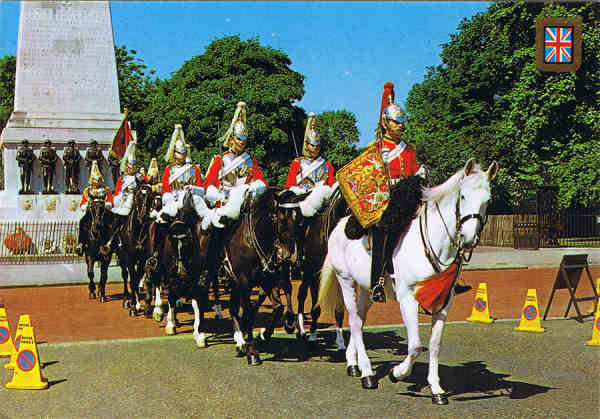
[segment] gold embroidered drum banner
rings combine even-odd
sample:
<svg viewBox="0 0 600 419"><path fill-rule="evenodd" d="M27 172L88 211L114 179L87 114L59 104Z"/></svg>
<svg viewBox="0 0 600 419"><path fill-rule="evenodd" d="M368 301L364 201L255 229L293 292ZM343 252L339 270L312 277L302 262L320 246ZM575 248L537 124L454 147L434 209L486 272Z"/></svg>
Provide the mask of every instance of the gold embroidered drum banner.
<svg viewBox="0 0 600 419"><path fill-rule="evenodd" d="M360 155L337 172L336 176L341 192L353 213L363 228L367 228L378 221L388 205L390 196L388 179L381 155L378 151L376 145L371 145Z"/></svg>

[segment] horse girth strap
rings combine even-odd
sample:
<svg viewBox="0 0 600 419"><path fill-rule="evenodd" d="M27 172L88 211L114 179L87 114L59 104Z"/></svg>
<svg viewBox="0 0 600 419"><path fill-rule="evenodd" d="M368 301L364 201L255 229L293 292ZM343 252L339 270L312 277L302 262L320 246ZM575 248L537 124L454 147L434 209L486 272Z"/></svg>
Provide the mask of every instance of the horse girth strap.
<svg viewBox="0 0 600 419"><path fill-rule="evenodd" d="M258 256L262 266L263 270L271 272L273 270L269 267L272 256L268 258L259 243L255 233L254 222L254 212L252 209L252 205L249 205L248 211L245 212L244 215L246 223L244 237L246 237L249 247L253 248Z"/></svg>

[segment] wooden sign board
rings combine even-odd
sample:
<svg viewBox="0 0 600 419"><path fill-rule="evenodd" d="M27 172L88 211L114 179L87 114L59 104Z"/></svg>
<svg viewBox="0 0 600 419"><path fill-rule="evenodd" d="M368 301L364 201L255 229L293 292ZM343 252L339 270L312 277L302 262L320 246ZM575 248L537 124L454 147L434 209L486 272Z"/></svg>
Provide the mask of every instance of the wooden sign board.
<svg viewBox="0 0 600 419"><path fill-rule="evenodd" d="M593 283L587 260L588 254L578 254L576 255L564 255L559 268L543 319L546 319L552 300L557 289L568 289L570 294L570 299L564 317L567 317L572 303L575 308L577 313L577 321L583 322L583 316L577 303L584 301L594 300L594 305L597 305L599 297ZM587 297L582 297L576 298L575 294L584 269L595 296Z"/></svg>

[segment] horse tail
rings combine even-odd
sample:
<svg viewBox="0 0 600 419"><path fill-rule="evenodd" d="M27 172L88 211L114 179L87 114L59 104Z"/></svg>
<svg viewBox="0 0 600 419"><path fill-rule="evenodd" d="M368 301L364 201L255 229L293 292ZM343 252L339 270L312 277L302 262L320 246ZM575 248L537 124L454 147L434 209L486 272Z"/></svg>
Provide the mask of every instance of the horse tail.
<svg viewBox="0 0 600 419"><path fill-rule="evenodd" d="M344 303L340 285L336 277L335 271L331 263L329 253L327 255L323 265L320 276L320 284L317 303L321 308L323 313L327 313L333 315L334 311L343 312L344 310Z"/></svg>

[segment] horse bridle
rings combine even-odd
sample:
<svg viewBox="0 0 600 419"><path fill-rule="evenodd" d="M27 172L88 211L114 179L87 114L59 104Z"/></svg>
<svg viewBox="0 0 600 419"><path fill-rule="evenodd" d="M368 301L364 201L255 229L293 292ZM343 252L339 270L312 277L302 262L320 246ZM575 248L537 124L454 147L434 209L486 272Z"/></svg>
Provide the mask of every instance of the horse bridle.
<svg viewBox="0 0 600 419"><path fill-rule="evenodd" d="M279 229L279 225L277 217L277 211L280 207L286 210L291 209L293 210L300 209L299 202L295 202L291 203L276 204L276 209L273 216L273 222L275 226L275 240L274 247L275 245L276 254L278 254L277 250L282 248L282 243L280 239ZM301 228L304 224L304 217L302 217L302 221L295 226L295 233L299 235L302 230ZM295 253L297 253L297 249L294 249L294 253L290 253L290 255L287 259L288 262L291 262L290 257ZM297 240L293 240L294 246L298 246ZM286 262L286 260L281 260L280 263Z"/></svg>
<svg viewBox="0 0 600 419"><path fill-rule="evenodd" d="M458 238L463 224L474 218L479 221L479 227L477 233L478 238L487 221L487 213L485 218L479 213L473 213L461 217L460 212L460 202L461 194L459 193L456 200L455 207L456 230L454 236L450 234L449 230L437 202L435 204L437 212L441 219L445 230L453 246L457 248L457 252L453 261L447 265L442 264L439 258L434 252L429 239L427 224L427 212L428 204L426 201L423 213L419 218L420 232L426 255L434 269L438 273L442 272L442 267L446 268L455 263L464 261L469 262L472 256L473 249L469 249L468 254L464 250L464 245L461 239ZM423 229L423 221L425 225Z"/></svg>
<svg viewBox="0 0 600 419"><path fill-rule="evenodd" d="M92 221L89 233L91 239L95 239L98 237L96 236L99 223L101 223L101 219L104 213L103 209L104 207L104 200L95 199L90 202L90 209L91 221Z"/></svg>

